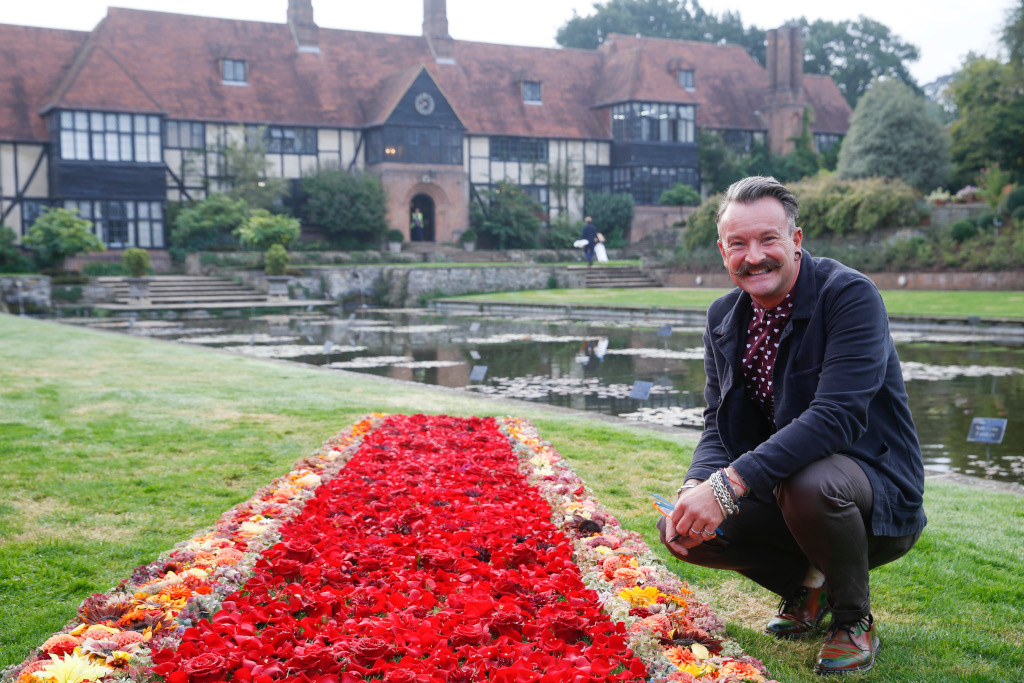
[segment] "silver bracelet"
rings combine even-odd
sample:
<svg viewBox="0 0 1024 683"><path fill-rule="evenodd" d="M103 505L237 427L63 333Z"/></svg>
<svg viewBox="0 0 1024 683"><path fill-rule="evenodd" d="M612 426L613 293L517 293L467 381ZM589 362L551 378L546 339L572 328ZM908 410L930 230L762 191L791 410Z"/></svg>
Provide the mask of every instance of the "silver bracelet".
<svg viewBox="0 0 1024 683"><path fill-rule="evenodd" d="M721 471L715 471L708 480L711 486L716 499L722 509L725 518L740 511L739 508L730 490L725 487L729 486L725 481Z"/></svg>
<svg viewBox="0 0 1024 683"><path fill-rule="evenodd" d="M676 494L677 492L677 497L682 494L682 492L689 489L694 488L698 486L698 484L684 484L677 489Z"/></svg>

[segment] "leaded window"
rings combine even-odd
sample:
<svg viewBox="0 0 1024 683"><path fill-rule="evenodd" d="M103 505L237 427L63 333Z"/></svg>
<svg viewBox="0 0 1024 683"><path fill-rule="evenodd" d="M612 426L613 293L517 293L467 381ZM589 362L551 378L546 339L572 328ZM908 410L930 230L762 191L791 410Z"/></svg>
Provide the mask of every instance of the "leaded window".
<svg viewBox="0 0 1024 683"><path fill-rule="evenodd" d="M490 141L490 159L498 161L546 162L548 158L548 143L547 139L509 137L491 137Z"/></svg>
<svg viewBox="0 0 1024 683"><path fill-rule="evenodd" d="M682 105L647 102L632 102L612 106L612 129L613 139L623 141L661 142L672 143L694 143L696 138L695 123L695 107L691 105Z"/></svg>
<svg viewBox="0 0 1024 683"><path fill-rule="evenodd" d="M542 93L541 82L537 81L523 81L522 86L523 102L531 104L542 104Z"/></svg>
<svg viewBox="0 0 1024 683"><path fill-rule="evenodd" d="M162 161L161 132L160 116L151 115L80 111L62 111L59 118L60 138L60 154L62 159L119 162L158 163Z"/></svg>
<svg viewBox="0 0 1024 683"><path fill-rule="evenodd" d="M385 162L416 163L463 164L463 133L459 130L429 127L403 126L386 126L370 130L367 134L366 142L367 150L367 163L372 164Z"/></svg>
<svg viewBox="0 0 1024 683"><path fill-rule="evenodd" d="M267 146L267 151L271 153L312 154L317 154L317 132L315 128L304 128L268 126L265 135Z"/></svg>
<svg viewBox="0 0 1024 683"><path fill-rule="evenodd" d="M686 90L695 90L695 84L694 71L691 69L680 69L677 73L678 84Z"/></svg>
<svg viewBox="0 0 1024 683"><path fill-rule="evenodd" d="M229 59L222 59L222 78L225 83L247 83L247 70L245 60Z"/></svg>
<svg viewBox="0 0 1024 683"><path fill-rule="evenodd" d="M611 191L615 193L630 193L637 205L657 205L663 192L680 183L699 188L699 174L697 169L689 167L674 167L640 166L638 167L620 167L612 170Z"/></svg>
<svg viewBox="0 0 1024 683"><path fill-rule="evenodd" d="M130 247L151 248L165 248L163 202L155 201L65 200L64 207L69 210L75 210L81 218L92 221L94 233L111 249L118 249Z"/></svg>
<svg viewBox="0 0 1024 683"><path fill-rule="evenodd" d="M205 149L205 124L198 122L167 120L165 124L165 147L177 149Z"/></svg>

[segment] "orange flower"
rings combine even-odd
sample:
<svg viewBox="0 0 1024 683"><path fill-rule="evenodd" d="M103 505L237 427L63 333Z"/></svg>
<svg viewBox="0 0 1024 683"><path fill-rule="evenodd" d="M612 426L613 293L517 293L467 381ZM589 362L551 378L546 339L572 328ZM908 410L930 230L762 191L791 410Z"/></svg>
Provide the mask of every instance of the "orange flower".
<svg viewBox="0 0 1024 683"><path fill-rule="evenodd" d="M51 660L38 660L27 665L23 668L16 683L38 683L38 679L32 675L35 671L39 671L53 662Z"/></svg>
<svg viewBox="0 0 1024 683"><path fill-rule="evenodd" d="M689 648L685 648L681 646L674 646L664 650L665 657L673 664L678 667L682 667L688 664L693 664L697 662L697 658Z"/></svg>
<svg viewBox="0 0 1024 683"><path fill-rule="evenodd" d="M215 564L222 566L232 566L241 561L244 555L241 551L233 548L221 548L218 552L215 558Z"/></svg>
<svg viewBox="0 0 1024 683"><path fill-rule="evenodd" d="M181 600L186 600L192 596L193 591L188 587L182 584L179 584L166 587L159 592L157 596L165 597L172 601Z"/></svg>
<svg viewBox="0 0 1024 683"><path fill-rule="evenodd" d="M750 664L733 660L730 660L723 664L719 670L717 676L723 676L729 674L736 675L738 679L746 681L753 681L757 683L765 682L765 678L758 669Z"/></svg>
<svg viewBox="0 0 1024 683"><path fill-rule="evenodd" d="M81 645L81 640L77 637L66 634L56 634L45 641L41 647L42 650L48 654L52 654L63 655L72 652L77 646Z"/></svg>

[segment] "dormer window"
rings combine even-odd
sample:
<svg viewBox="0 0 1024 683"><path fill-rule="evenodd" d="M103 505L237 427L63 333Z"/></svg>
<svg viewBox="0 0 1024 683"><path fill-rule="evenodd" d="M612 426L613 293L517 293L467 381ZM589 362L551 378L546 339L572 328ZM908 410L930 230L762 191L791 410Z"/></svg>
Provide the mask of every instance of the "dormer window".
<svg viewBox="0 0 1024 683"><path fill-rule="evenodd" d="M224 83L229 84L247 84L247 70L245 60L227 59L222 59L222 78Z"/></svg>
<svg viewBox="0 0 1024 683"><path fill-rule="evenodd" d="M537 81L523 81L522 86L523 102L527 104L542 104L542 95L541 82Z"/></svg>
<svg viewBox="0 0 1024 683"><path fill-rule="evenodd" d="M694 71L691 69L679 69L677 72L678 84L685 89L691 91L695 89Z"/></svg>

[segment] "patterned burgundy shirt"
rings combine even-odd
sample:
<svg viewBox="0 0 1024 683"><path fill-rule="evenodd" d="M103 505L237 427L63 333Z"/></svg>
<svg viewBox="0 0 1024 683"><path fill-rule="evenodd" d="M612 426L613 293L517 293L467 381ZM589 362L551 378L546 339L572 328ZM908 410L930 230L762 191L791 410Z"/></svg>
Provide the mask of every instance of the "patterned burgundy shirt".
<svg viewBox="0 0 1024 683"><path fill-rule="evenodd" d="M748 326L742 368L747 395L756 403L770 420L774 418L774 404L773 371L783 330L792 314L794 287L777 307L768 311L752 301L753 314Z"/></svg>

